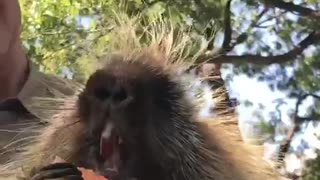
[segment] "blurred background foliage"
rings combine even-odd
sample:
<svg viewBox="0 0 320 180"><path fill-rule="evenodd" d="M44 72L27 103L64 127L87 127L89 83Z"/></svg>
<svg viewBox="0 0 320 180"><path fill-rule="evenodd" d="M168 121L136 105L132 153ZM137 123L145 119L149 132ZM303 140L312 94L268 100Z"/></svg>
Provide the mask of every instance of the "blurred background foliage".
<svg viewBox="0 0 320 180"><path fill-rule="evenodd" d="M117 9L125 9L129 15L134 15L139 12L144 18L146 24L151 21L160 14L166 18L170 18L173 23L181 24L182 23L192 25L193 30L201 34L207 28L213 29L218 27L219 22L223 19L221 15L225 1L204 1L200 3L193 1L187 3L184 1L147 1L135 0L123 1L111 0L101 1L95 0L91 1L71 0L38 1L24 0L20 0L23 11L23 30L22 37L30 59L38 65L43 72L49 73L60 74L67 66L74 74L74 78L80 81L84 81L90 72L87 72L90 65L90 59L99 57L103 53L106 43L108 43L108 32L112 27L108 21L108 17L114 16L113 12Z"/></svg>
<svg viewBox="0 0 320 180"><path fill-rule="evenodd" d="M253 113L263 134L269 138L274 143L290 145L284 151L288 153L294 153L303 156L290 147L291 140L297 134L306 132L304 128L310 124L316 128L320 110L319 94L320 84L320 48L319 44L320 34L320 2L316 0L295 0L291 1L277 0L236 0L230 1L224 0L130 0L43 0L39 1L21 0L23 28L22 37L28 56L37 66L40 70L46 73L61 75L81 82L85 81L93 69L92 60L103 56L110 37L108 33L113 27L108 21L115 10L123 7L130 16L139 13L143 16L143 23L147 24L151 22L159 15L170 20L181 28L186 28L199 35L209 42L207 51L222 55L220 58L212 58L211 62L222 65L221 71L228 69L228 73L224 80L226 85L237 75L242 74L268 84L269 88L274 91L280 91L286 94L286 98L274 101L274 111L267 114L268 122L263 114L266 113L264 105L258 104L258 110ZM309 160L303 171L308 173L300 178L308 179L320 179L319 172L319 159ZM278 108L288 99L294 99L294 107L286 112L292 124L284 124L281 113ZM300 112L304 101L309 98L313 104L304 109L304 113ZM254 102L246 101L242 103L246 106L253 106ZM281 142L277 142L277 135L285 136ZM295 172L291 172L286 175L299 174ZM227 7L231 1L231 7Z"/></svg>

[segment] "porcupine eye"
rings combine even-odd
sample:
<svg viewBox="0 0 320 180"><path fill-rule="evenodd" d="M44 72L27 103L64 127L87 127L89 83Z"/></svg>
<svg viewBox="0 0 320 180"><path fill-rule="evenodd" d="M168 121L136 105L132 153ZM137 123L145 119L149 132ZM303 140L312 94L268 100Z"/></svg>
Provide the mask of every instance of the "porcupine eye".
<svg viewBox="0 0 320 180"><path fill-rule="evenodd" d="M97 98L101 100L105 100L110 97L110 93L107 89L103 88L97 88L94 93L94 94Z"/></svg>

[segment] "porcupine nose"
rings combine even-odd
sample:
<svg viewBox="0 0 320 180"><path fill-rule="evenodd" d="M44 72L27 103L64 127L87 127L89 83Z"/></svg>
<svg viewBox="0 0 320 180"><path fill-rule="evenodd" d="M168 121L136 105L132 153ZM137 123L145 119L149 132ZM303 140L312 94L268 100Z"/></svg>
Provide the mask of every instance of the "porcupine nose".
<svg viewBox="0 0 320 180"><path fill-rule="evenodd" d="M112 105L115 108L117 108L125 106L133 100L132 95L131 97L127 89L123 86L119 84L116 84L112 89L111 95Z"/></svg>
<svg viewBox="0 0 320 180"><path fill-rule="evenodd" d="M117 86L113 89L112 98L114 102L118 102L119 103L126 100L127 98L127 94L126 90L122 87L118 85L119 86Z"/></svg>

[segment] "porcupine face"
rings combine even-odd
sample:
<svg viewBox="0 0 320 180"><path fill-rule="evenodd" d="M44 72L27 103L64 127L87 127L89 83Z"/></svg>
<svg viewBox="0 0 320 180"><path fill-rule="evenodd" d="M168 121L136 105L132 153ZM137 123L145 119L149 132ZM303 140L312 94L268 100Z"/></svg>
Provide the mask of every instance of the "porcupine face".
<svg viewBox="0 0 320 180"><path fill-rule="evenodd" d="M89 161L94 161L98 172L112 179L120 174L123 176L134 177L138 179L145 179L141 177L152 177L153 169L158 169L158 173L162 173L158 166L154 161L155 157L151 157L148 151L159 151L159 156L164 153L159 149L154 149L152 143L156 143L154 139L152 131L156 128L164 128L172 126L172 121L174 114L177 114L174 103L183 95L175 82L171 81L169 75L161 72L161 68L154 67L138 62L132 62L117 60L113 60L106 67L95 72L89 79L83 92L79 97L79 112L83 122L88 126L88 137L95 140L91 148L93 155Z"/></svg>

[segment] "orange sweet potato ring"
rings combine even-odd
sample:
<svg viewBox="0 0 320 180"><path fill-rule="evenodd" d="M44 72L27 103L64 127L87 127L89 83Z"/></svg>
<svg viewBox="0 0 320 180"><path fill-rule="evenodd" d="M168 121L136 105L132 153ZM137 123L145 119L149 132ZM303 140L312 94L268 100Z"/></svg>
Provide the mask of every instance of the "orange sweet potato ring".
<svg viewBox="0 0 320 180"><path fill-rule="evenodd" d="M96 175L92 170L87 169L79 167L77 168L82 172L82 176L84 180L109 180L105 178L106 177ZM66 161L59 157L56 157L54 161L54 163L63 162L64 162Z"/></svg>

